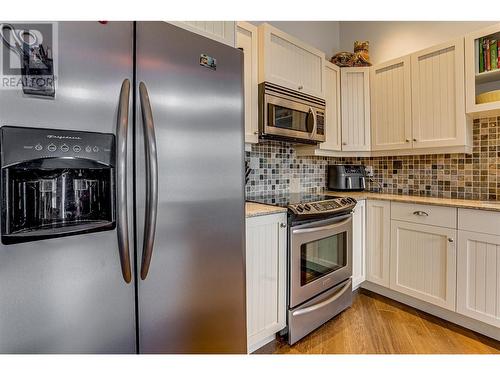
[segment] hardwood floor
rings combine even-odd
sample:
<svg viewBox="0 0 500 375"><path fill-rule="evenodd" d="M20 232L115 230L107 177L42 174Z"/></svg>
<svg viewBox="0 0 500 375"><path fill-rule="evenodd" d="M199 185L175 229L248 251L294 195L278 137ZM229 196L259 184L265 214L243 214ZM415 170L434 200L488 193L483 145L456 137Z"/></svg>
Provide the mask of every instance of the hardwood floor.
<svg viewBox="0 0 500 375"><path fill-rule="evenodd" d="M500 342L486 337L446 321L371 292L363 290L356 293L353 299L353 306L319 328L291 347L285 342L273 342L258 350L256 354L268 354L272 353L281 354L500 354Z"/></svg>

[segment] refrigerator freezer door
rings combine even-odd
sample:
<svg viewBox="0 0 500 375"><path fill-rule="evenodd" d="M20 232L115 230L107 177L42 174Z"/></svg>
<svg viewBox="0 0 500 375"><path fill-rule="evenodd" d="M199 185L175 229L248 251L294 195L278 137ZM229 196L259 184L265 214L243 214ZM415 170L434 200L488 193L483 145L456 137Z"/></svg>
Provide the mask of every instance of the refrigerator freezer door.
<svg viewBox="0 0 500 375"><path fill-rule="evenodd" d="M0 245L0 353L135 353L134 285L125 283L121 268L116 230L12 245ZM54 62L58 67L56 95L53 99L24 96L20 90L3 90L0 94L0 125L24 126L116 133L118 109L122 82L133 75L133 24L129 22L110 22L106 24L95 22L62 22L57 24L58 49L54 51ZM132 191L132 152L129 152L129 191ZM129 228L132 228L132 200L129 199ZM130 126L129 147L132 147L132 126ZM133 232L128 236L133 242Z"/></svg>
<svg viewBox="0 0 500 375"><path fill-rule="evenodd" d="M246 353L246 327L244 259L243 126L242 59L240 51L162 22L139 22L137 26L137 87L143 82L149 95L156 138L158 167L158 202L154 243L150 265L144 280L139 280L138 296L139 304L139 347L141 353ZM140 104L137 99L136 114L137 180L136 184L137 226L137 264L141 265L146 209L146 180L143 117Z"/></svg>

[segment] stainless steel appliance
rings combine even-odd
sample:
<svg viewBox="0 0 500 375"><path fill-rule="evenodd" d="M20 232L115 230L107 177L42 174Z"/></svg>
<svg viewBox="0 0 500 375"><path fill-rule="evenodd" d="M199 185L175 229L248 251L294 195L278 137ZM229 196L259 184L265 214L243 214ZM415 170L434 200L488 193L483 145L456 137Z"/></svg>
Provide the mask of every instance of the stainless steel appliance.
<svg viewBox="0 0 500 375"><path fill-rule="evenodd" d="M312 331L351 305L352 301L352 210L357 202L352 198L343 198L318 194L286 194L269 196L249 196L248 200L269 204L288 207L288 244L287 248L288 260L288 304L287 327L288 343L293 344Z"/></svg>
<svg viewBox="0 0 500 375"><path fill-rule="evenodd" d="M366 189L366 173L363 165L328 165L328 190L349 191L361 191Z"/></svg>
<svg viewBox="0 0 500 375"><path fill-rule="evenodd" d="M325 141L325 100L296 91L291 90L271 83L264 82L259 85L259 136L262 138L283 140L300 143L314 144Z"/></svg>
<svg viewBox="0 0 500 375"><path fill-rule="evenodd" d="M2 91L0 98L0 124L23 129L12 138L13 128L2 128L4 144L16 139L15 166L3 152L4 194L10 200L3 202L2 229L0 261L0 353L246 353L245 275L244 270L244 208L242 58L240 51L162 22L58 22L58 48L53 57L57 68L55 97L51 99L23 95L22 88ZM22 191L5 191L12 186Z"/></svg>

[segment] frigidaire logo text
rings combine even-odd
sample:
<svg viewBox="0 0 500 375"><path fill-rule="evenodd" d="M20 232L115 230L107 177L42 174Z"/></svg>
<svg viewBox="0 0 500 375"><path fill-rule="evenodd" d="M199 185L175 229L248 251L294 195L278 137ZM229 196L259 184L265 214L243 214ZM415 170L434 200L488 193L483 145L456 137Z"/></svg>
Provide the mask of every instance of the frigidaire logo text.
<svg viewBox="0 0 500 375"><path fill-rule="evenodd" d="M80 140L81 138L82 137L74 136L68 136L52 135L47 135L47 138L64 139L69 139Z"/></svg>

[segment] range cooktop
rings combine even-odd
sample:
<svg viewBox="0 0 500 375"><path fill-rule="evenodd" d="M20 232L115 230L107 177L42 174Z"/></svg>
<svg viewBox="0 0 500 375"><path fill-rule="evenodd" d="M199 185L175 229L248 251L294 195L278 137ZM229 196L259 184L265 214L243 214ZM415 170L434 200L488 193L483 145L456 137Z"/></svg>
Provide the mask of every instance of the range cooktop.
<svg viewBox="0 0 500 375"><path fill-rule="evenodd" d="M287 207L290 213L301 218L307 218L337 214L342 214L351 211L357 203L355 199L347 197L338 197L333 195L310 193L277 193L279 194L250 195L246 197L247 201L283 207Z"/></svg>

